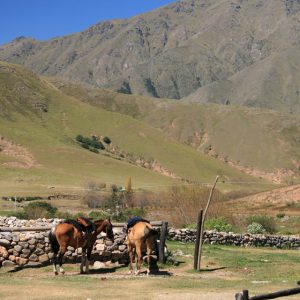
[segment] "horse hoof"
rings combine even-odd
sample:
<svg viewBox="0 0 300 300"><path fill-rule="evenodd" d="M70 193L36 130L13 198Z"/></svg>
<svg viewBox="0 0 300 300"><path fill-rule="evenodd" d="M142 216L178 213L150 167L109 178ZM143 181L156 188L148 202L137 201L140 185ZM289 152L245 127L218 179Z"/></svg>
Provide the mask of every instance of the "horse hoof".
<svg viewBox="0 0 300 300"><path fill-rule="evenodd" d="M133 270L129 270L128 274L131 275L133 274Z"/></svg>
<svg viewBox="0 0 300 300"><path fill-rule="evenodd" d="M58 273L57 270L56 272L55 270L54 275L56 275L57 277Z"/></svg>

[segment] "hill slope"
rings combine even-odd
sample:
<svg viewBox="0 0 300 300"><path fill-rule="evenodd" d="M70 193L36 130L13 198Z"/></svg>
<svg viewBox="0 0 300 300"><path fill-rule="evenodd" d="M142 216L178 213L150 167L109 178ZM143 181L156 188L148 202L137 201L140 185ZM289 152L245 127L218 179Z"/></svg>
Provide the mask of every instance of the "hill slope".
<svg viewBox="0 0 300 300"><path fill-rule="evenodd" d="M0 62L0 134L2 138L0 142L0 150L1 185L2 191L35 190L45 190L49 185L64 190L81 188L89 181L123 184L130 175L135 188L141 187L149 189L163 188L181 180L211 182L217 173L221 175L224 181L247 181L262 182L219 161L171 139L162 132L141 121L135 119L130 116L105 110L80 101L74 97L64 94L47 81L18 66ZM75 141L75 137L78 133L87 136L94 135L110 137L114 146L124 151L125 157L117 156L107 151L97 154L88 151L82 148ZM133 162L140 159L155 161L156 165L152 168L144 168ZM223 185L223 190L240 188L240 184L228 186ZM126 156L133 157L134 161L127 160ZM250 185L248 189L257 188Z"/></svg>
<svg viewBox="0 0 300 300"><path fill-rule="evenodd" d="M274 0L270 1L252 0L247 1L241 0L228 1L224 0L183 0L142 15L126 20L114 20L99 23L82 32L41 42L28 38L20 38L0 47L0 59L22 64L40 74L62 77L69 80L86 83L99 87L104 87L125 92L164 98L183 98L200 89L192 99L203 102L210 101L221 103L227 100L234 103L278 109L285 112L300 112L298 92L299 73L296 69L296 77L290 76L292 67L298 68L298 64L292 65L298 60L300 39L299 28L300 2L296 0ZM287 58L287 67L280 68L285 63ZM258 79L252 74L259 74ZM254 84L256 92L251 88ZM278 80L269 80L274 77Z"/></svg>
<svg viewBox="0 0 300 300"><path fill-rule="evenodd" d="M287 115L268 110L254 109L229 105L225 106L213 105L205 105L167 100L156 101L151 98L115 93L111 91L87 87L66 82L52 78L51 82L66 94L73 96L86 103L99 107L129 115L137 119L142 120L161 130L177 141L191 146L201 152L217 158L240 169L249 174L278 182L287 182L299 178L300 156L300 117Z"/></svg>

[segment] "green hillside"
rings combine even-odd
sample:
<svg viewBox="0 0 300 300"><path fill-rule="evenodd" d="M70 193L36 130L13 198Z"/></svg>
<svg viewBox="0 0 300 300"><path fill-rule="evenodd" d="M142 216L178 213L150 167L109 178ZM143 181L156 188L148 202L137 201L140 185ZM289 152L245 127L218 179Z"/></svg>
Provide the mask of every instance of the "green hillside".
<svg viewBox="0 0 300 300"><path fill-rule="evenodd" d="M154 100L150 98L131 95L125 95L104 90L64 82L52 78L53 83L65 93L76 97L86 103L90 103L95 106L127 114L144 121L161 130L169 136L182 143L190 145L200 151L227 163L232 164L250 174L279 182L299 181L300 153L300 117L287 114L282 114L274 111L228 105L213 105L190 103L167 100Z"/></svg>
<svg viewBox="0 0 300 300"><path fill-rule="evenodd" d="M178 142L164 134L161 130L153 128L145 123L130 116L112 112L80 101L75 98L64 94L47 81L16 65L0 63L0 100L1 110L0 127L1 143L0 162L1 194L24 191L44 191L51 187L55 191L80 191L86 183L91 181L121 184L131 175L135 188L157 189L168 186L183 179L202 182L212 182L217 173L221 175L224 181L246 181L263 182L241 172L230 166ZM78 133L88 137L92 134L107 136L111 138L113 144L132 156L155 160L159 166L168 171L175 178L129 163L126 159L121 160L110 157L108 153L96 154L80 147L75 138ZM220 188L227 190L239 188L244 185L225 185ZM247 185L247 189L262 189L261 184L257 187L253 185Z"/></svg>

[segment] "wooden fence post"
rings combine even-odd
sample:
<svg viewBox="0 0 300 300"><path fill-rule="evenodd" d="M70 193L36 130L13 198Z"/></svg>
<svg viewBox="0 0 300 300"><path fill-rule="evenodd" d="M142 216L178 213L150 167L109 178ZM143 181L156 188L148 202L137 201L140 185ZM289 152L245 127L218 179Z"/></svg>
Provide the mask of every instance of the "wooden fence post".
<svg viewBox="0 0 300 300"><path fill-rule="evenodd" d="M202 221L200 236L200 241L199 246L198 257L197 270L200 270L201 262L202 249L203 241L204 225L206 214L208 210L213 194L215 187L219 178L219 176L217 176L213 185L211 189L207 204L203 214Z"/></svg>
<svg viewBox="0 0 300 300"><path fill-rule="evenodd" d="M201 230L202 222L203 210L201 210L198 214L197 223L197 227L196 240L195 244L194 259L194 269L197 270L198 262L198 255L199 251L200 239Z"/></svg>
<svg viewBox="0 0 300 300"><path fill-rule="evenodd" d="M249 294L248 290L243 290L243 300L249 300Z"/></svg>
<svg viewBox="0 0 300 300"><path fill-rule="evenodd" d="M168 222L164 222L164 220L162 223L160 235L159 250L159 262L161 263L165 263L165 243L167 234L168 226Z"/></svg>

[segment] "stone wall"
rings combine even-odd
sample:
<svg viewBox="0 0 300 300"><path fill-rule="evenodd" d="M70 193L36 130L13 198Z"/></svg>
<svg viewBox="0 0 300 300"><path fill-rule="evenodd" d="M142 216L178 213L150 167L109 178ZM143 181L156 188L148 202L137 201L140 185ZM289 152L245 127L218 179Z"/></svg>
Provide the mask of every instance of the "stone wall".
<svg viewBox="0 0 300 300"><path fill-rule="evenodd" d="M231 245L247 247L247 246L262 247L268 247L285 248L296 249L300 250L300 236L288 236L262 235L239 234L211 231L204 231L204 244L214 244ZM184 242L195 242L196 238L196 230L190 229L178 229L170 228L168 234L168 238L172 240Z"/></svg>
<svg viewBox="0 0 300 300"><path fill-rule="evenodd" d="M48 237L49 231L33 232L35 231L28 231L24 232L0 232L0 266L14 266L18 265L37 266L45 265L49 264L53 254L51 252ZM300 236L279 236L257 235L226 233L211 231L204 232L204 243L209 244L233 245L246 247L249 246L260 246L297 249L300 250ZM125 237L122 232L122 228L114 228L115 238L114 245L110 240L104 240L102 233L99 235L94 247L92 255L92 259L95 263L94 267L102 267L106 264L111 266L112 264L127 263L128 257L126 247L124 243ZM19 220L14 217L0 217L0 227L52 227L61 220L57 219ZM196 230L188 229L179 229L169 228L168 239L186 243L195 242L196 236ZM79 262L81 258L81 249L76 250L72 247L68 247L68 252L64 255L67 262Z"/></svg>
<svg viewBox="0 0 300 300"><path fill-rule="evenodd" d="M0 232L0 266L32 266L34 267L49 264L53 255L50 248L48 236L49 231L33 232L35 231L28 231L24 232ZM94 247L92 254L92 259L95 263L95 266L103 266L103 264L109 264L110 266L113 264L125 263L129 260L124 242L125 237L121 228L114 228L115 239L114 244L111 240L104 239L104 234L99 235ZM3 217L0 217L0 227L48 227L54 226L61 220L57 219L52 219L48 220L44 219L32 220L19 220L14 217L7 218ZM76 250L72 247L68 247L67 251L65 254L65 261L70 262L80 262L82 250L80 248Z"/></svg>

